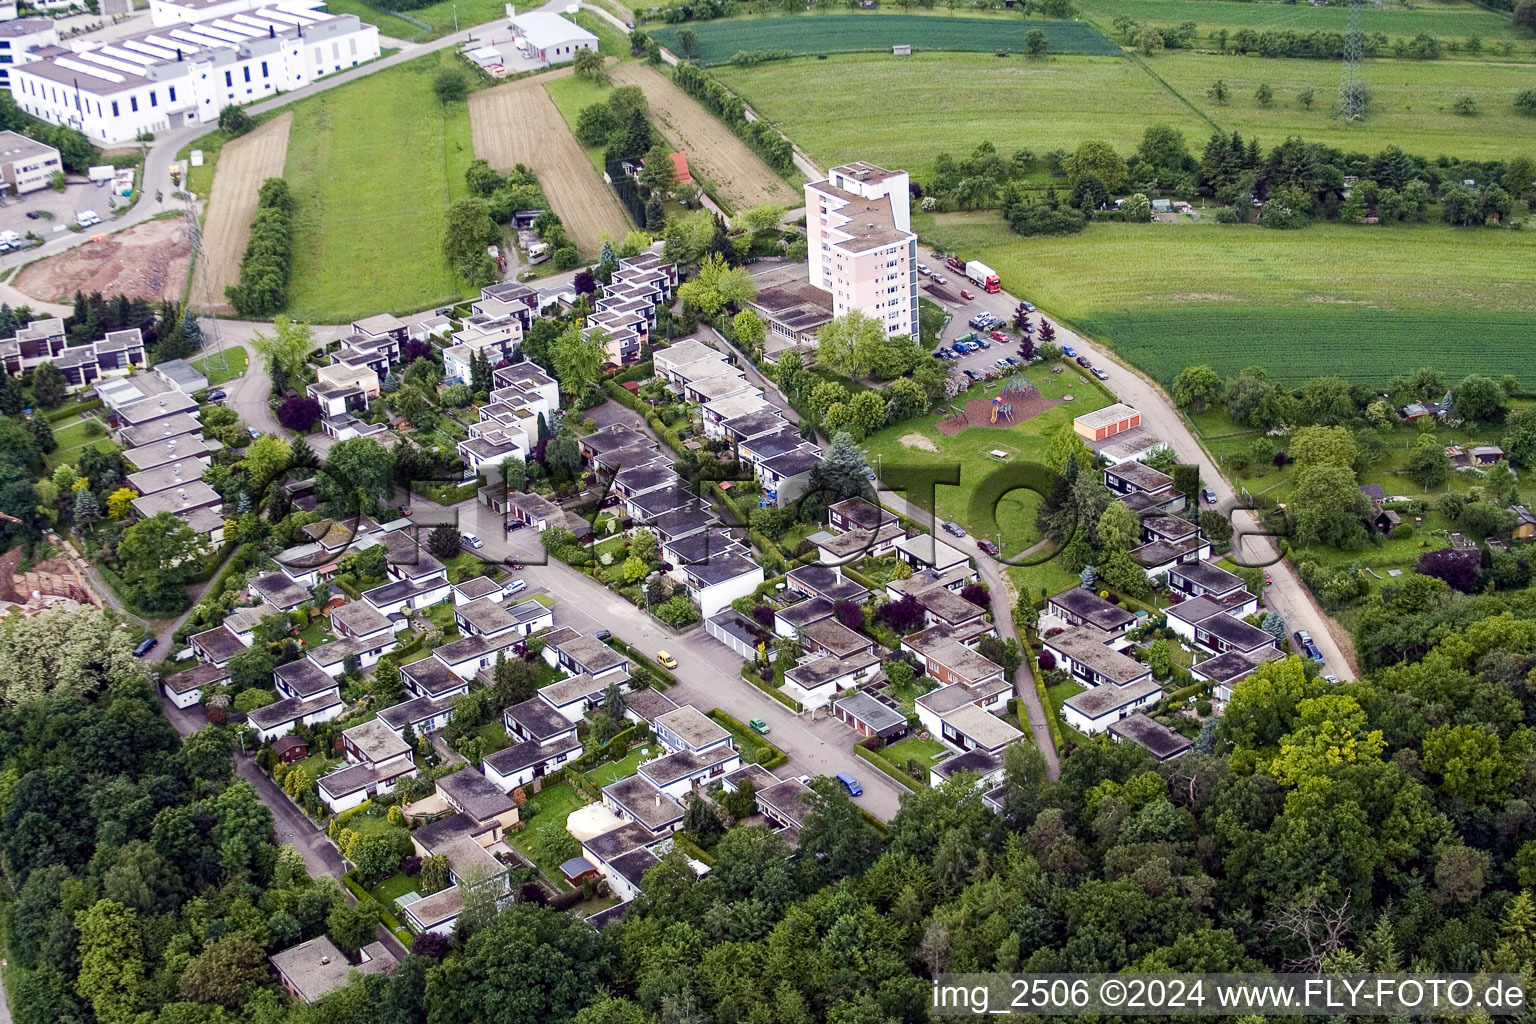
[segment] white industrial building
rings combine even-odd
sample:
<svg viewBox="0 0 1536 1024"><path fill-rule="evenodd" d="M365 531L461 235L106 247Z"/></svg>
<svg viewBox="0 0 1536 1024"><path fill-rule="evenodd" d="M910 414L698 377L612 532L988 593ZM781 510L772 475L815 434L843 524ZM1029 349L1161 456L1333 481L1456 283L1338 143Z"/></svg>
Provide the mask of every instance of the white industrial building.
<svg viewBox="0 0 1536 1024"><path fill-rule="evenodd" d="M213 20L251 11L263 7L265 0L150 0L149 5L151 25L161 27ZM313 9L325 6L321 0L284 0L284 6Z"/></svg>
<svg viewBox="0 0 1536 1024"><path fill-rule="evenodd" d="M599 44L597 36L559 15L542 11L532 11L517 15L508 4L510 26L513 32L512 43L525 59L547 66L571 62L577 50L583 49L598 50Z"/></svg>
<svg viewBox="0 0 1536 1024"><path fill-rule="evenodd" d="M111 41L71 41L72 50L11 68L12 97L28 113L45 121L74 128L99 145L132 142L142 134L173 130L187 124L215 121L223 107L248 103L302 87L321 77L379 57L378 30L352 15L335 16L298 5L282 4L197 22L156 29Z"/></svg>
<svg viewBox="0 0 1536 1024"><path fill-rule="evenodd" d="M27 193L48 187L51 176L63 170L59 151L55 148L12 131L0 131L0 178L14 194Z"/></svg>
<svg viewBox="0 0 1536 1024"><path fill-rule="evenodd" d="M59 40L56 22L47 18L29 18L17 20L4 19L0 26L0 86L7 88L11 86L10 72L14 66L41 58L33 52L36 48L56 46Z"/></svg>

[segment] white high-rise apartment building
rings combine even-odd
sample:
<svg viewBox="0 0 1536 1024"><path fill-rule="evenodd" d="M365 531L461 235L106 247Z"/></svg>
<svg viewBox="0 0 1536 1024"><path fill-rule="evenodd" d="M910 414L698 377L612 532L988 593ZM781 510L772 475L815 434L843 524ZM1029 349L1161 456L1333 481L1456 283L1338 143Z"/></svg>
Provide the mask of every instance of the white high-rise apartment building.
<svg viewBox="0 0 1536 1024"><path fill-rule="evenodd" d="M831 294L834 316L856 309L884 324L888 334L918 335L916 236L910 229L908 173L901 171L890 171L861 160L830 169L828 180L805 184L807 236L810 284Z"/></svg>

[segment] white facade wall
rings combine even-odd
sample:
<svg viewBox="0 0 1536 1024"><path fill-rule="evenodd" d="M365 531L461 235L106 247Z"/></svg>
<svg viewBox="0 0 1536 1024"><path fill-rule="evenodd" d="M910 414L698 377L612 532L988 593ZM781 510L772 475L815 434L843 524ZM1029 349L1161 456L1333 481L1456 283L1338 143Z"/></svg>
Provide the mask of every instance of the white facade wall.
<svg viewBox="0 0 1536 1024"><path fill-rule="evenodd" d="M1064 706L1062 710L1063 716L1069 725L1086 735L1092 736L1105 731L1110 725L1142 708L1153 706L1165 695L1161 689L1157 689L1140 699L1107 713L1096 719L1090 719L1069 706Z"/></svg>
<svg viewBox="0 0 1536 1024"><path fill-rule="evenodd" d="M194 706L201 702L202 698L201 688L195 688L183 693L177 693L167 685L162 688L166 696L177 708L186 709Z"/></svg>
<svg viewBox="0 0 1536 1024"><path fill-rule="evenodd" d="M280 723L269 729L254 727L258 737L258 742L269 742L292 732L295 726L295 721L291 720L287 722ZM331 708L301 717L302 724L311 725L337 718L346 710L346 703L342 702L335 705Z"/></svg>
<svg viewBox="0 0 1536 1024"><path fill-rule="evenodd" d="M302 39L294 28L211 51L190 42L180 61L172 57L144 68L142 76L121 71L118 83L77 71L77 66L93 66L72 54L10 69L12 96L26 112L48 122L76 128L97 144L133 142L140 134L168 131L191 123L215 121L224 106L246 104L309 84L319 78L379 57L378 29L346 16L306 25ZM43 62L54 66L51 75L37 71ZM107 45L126 50L121 42Z"/></svg>
<svg viewBox="0 0 1536 1024"><path fill-rule="evenodd" d="M765 580L763 568L758 567L755 572L749 572L739 577L709 586L699 588L695 593L701 609L701 614L706 619L729 607L734 600L752 594Z"/></svg>

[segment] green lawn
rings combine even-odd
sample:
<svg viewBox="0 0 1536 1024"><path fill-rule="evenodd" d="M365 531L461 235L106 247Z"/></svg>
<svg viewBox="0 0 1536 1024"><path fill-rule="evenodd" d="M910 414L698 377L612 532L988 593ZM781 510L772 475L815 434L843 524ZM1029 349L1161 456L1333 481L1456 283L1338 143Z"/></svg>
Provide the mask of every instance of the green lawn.
<svg viewBox="0 0 1536 1024"><path fill-rule="evenodd" d="M424 29L401 18L392 16L357 0L327 0L326 9L333 14L353 14L366 23L376 25L381 36L404 41L414 41L420 38L433 36L442 33ZM413 12L410 17L418 17L418 13Z"/></svg>
<svg viewBox="0 0 1536 1024"><path fill-rule="evenodd" d="M101 452L111 452L117 448L116 444L103 434L92 439L86 432L86 423L101 421L77 418L57 424L50 424L58 448L44 457L45 466L50 473L60 465L75 462L86 447L94 447Z"/></svg>
<svg viewBox="0 0 1536 1024"><path fill-rule="evenodd" d="M604 55L623 59L630 56L630 47L627 33L616 27L607 19L586 11L579 11L572 18L579 26L597 35L599 39L599 52Z"/></svg>
<svg viewBox="0 0 1536 1024"><path fill-rule="evenodd" d="M1084 0L1078 5L1089 18L1108 31L1115 17L1122 16L1162 26L1173 26L1189 20L1198 23L1202 37L1217 28L1237 29L1346 32L1348 7L1278 2L1238 2L1234 0ZM1495 40L1516 39L1509 16L1470 4L1435 0L1419 7L1384 9L1372 5L1364 14L1363 25L1365 32L1408 37L1424 32L1442 39L1462 39L1476 34L1488 45Z"/></svg>
<svg viewBox="0 0 1536 1024"><path fill-rule="evenodd" d="M444 50L401 64L296 103L285 174L297 202L296 222L306 225L296 236L288 312L316 323L337 323L384 310L402 314L473 294L447 262L441 251L447 205L467 193L464 173L473 156L466 103L442 106L431 93L432 77L441 66L452 66L453 54Z"/></svg>
<svg viewBox="0 0 1536 1024"><path fill-rule="evenodd" d="M1132 151L1147 126L1161 122L1179 127L1196 146L1210 134L1210 125L1133 63L1119 57L1053 57L1040 61L973 53L920 53L908 58L850 55L772 62L752 68L720 67L713 72L769 120L779 122L789 137L825 166L862 158L887 167L904 168L924 177L940 152L962 157L985 139L1006 155L1025 148L1040 154L1056 148L1072 151L1085 139L1107 140L1123 153Z"/></svg>
<svg viewBox="0 0 1536 1024"><path fill-rule="evenodd" d="M244 376L249 364L249 354L243 346L230 346L222 349L218 352L193 361L192 365L207 377L210 387L216 387L230 380Z"/></svg>
<svg viewBox="0 0 1536 1024"><path fill-rule="evenodd" d="M896 766L905 766L908 760L915 760L925 767L929 767L950 753L949 748L937 739L925 739L912 735L881 749L878 753Z"/></svg>
<svg viewBox="0 0 1536 1024"><path fill-rule="evenodd" d="M641 745L631 750L623 759L596 767L585 773L585 778L599 789L636 774L640 762L656 757L660 751L655 743Z"/></svg>
<svg viewBox="0 0 1536 1024"><path fill-rule="evenodd" d="M400 874L396 874L373 887L371 894L388 908L394 910L396 905L394 901L404 895L418 891L418 883L416 878Z"/></svg>
<svg viewBox="0 0 1536 1024"><path fill-rule="evenodd" d="M1063 737L1081 743L1087 742L1087 738L1071 726L1061 714L1061 708L1066 700L1078 693L1083 692L1086 688L1070 679L1047 688L1047 693L1050 703L1049 713L1055 716Z"/></svg>
<svg viewBox="0 0 1536 1024"><path fill-rule="evenodd" d="M546 81L544 87L574 135L580 109L604 101L613 93L611 89L571 75ZM601 172L604 168L604 146L583 147L595 169Z"/></svg>
<svg viewBox="0 0 1536 1024"><path fill-rule="evenodd" d="M565 830L565 822L570 813L585 805L585 801L573 787L566 783L547 787L530 797L530 803L538 808L537 813L532 819L524 818L524 827L508 834L508 842L536 865L551 882L562 888L566 888L559 866L563 859L550 856L551 852L562 846L569 847L576 842Z"/></svg>
<svg viewBox="0 0 1536 1024"><path fill-rule="evenodd" d="M1168 51L1148 61L1154 72L1227 130L1257 136L1266 149L1293 135L1354 152L1375 152L1390 143L1429 159L1446 153L1466 159L1505 159L1531 148L1536 139L1536 119L1517 113L1512 104L1514 95L1531 84L1531 66L1508 63L1497 57L1487 62L1457 61L1366 60L1361 77L1373 94L1367 118L1352 124L1332 116L1340 71L1338 61L1263 58ZM1217 106L1207 98L1207 90L1216 79L1222 79L1233 93L1228 106ZM1481 111L1473 118L1452 113L1451 105L1461 96L1473 96ZM1310 111L1293 100L1303 87L1312 87L1318 99ZM1267 110L1253 96L1259 85L1268 83L1276 98ZM1190 140L1197 153L1205 135Z"/></svg>
<svg viewBox="0 0 1536 1024"><path fill-rule="evenodd" d="M1023 52L1027 32L1038 27L1046 33L1052 53L1111 54L1119 49L1091 26L1081 22L1013 19L986 19L916 15L833 13L715 21L690 25L699 40L692 58L704 65L725 64L739 51L785 51L806 55L878 51L889 58L892 45L911 44L919 51ZM680 54L674 28L664 27L650 32L662 45ZM953 95L947 83L943 83L945 95Z"/></svg>

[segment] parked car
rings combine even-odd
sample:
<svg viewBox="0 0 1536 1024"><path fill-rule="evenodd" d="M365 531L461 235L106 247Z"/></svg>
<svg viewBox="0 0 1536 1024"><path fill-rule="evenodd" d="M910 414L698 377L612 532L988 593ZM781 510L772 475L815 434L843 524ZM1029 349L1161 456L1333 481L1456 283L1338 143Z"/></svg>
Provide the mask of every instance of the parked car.
<svg viewBox="0 0 1536 1024"><path fill-rule="evenodd" d="M940 274L934 273L932 276L932 280L935 284L942 285L947 284L947 278Z"/></svg>
<svg viewBox="0 0 1536 1024"><path fill-rule="evenodd" d="M761 735L768 735L771 730L767 723L760 718L752 718L748 723L750 728Z"/></svg>
<svg viewBox="0 0 1536 1024"><path fill-rule="evenodd" d="M999 343L1007 343L1010 339L1007 334L999 330L994 330L991 335L993 340Z"/></svg>
<svg viewBox="0 0 1536 1024"><path fill-rule="evenodd" d="M505 528L506 532L511 532L525 528L527 524L521 520L517 519L509 519L506 524Z"/></svg>
<svg viewBox="0 0 1536 1024"><path fill-rule="evenodd" d="M137 645L134 650L135 657L142 657L146 655L158 645L158 639L154 637L148 637Z"/></svg>
<svg viewBox="0 0 1536 1024"><path fill-rule="evenodd" d="M972 301L975 297L970 291L962 289L960 293L961 298L966 301Z"/></svg>
<svg viewBox="0 0 1536 1024"><path fill-rule="evenodd" d="M1108 373L1100 368L1094 368L1091 373L1099 380L1103 381L1108 379Z"/></svg>
<svg viewBox="0 0 1536 1024"><path fill-rule="evenodd" d="M260 437L261 433L254 427L248 427L247 432L250 438L254 440Z"/></svg>
<svg viewBox="0 0 1536 1024"><path fill-rule="evenodd" d="M502 588L503 594L509 596L518 592L526 588L527 584L525 580L519 579L507 582Z"/></svg>
<svg viewBox="0 0 1536 1024"><path fill-rule="evenodd" d="M942 261L946 258L944 253L940 251L931 251L930 254L931 258Z"/></svg>
<svg viewBox="0 0 1536 1024"><path fill-rule="evenodd" d="M226 392L222 389L215 388L207 392L206 400L210 402L216 402L223 401L227 396Z"/></svg>
<svg viewBox="0 0 1536 1024"><path fill-rule="evenodd" d="M662 666L670 670L678 668L678 662L669 652L662 650L657 652L656 657L656 661Z"/></svg>
<svg viewBox="0 0 1536 1024"><path fill-rule="evenodd" d="M1068 345L1064 345L1061 347L1064 355L1070 358L1076 356L1077 352L1073 346Z"/></svg>
<svg viewBox="0 0 1536 1024"><path fill-rule="evenodd" d="M963 371L964 375L970 379L973 383L978 382L983 379L983 375L975 370L968 368Z"/></svg>
<svg viewBox="0 0 1536 1024"><path fill-rule="evenodd" d="M977 541L978 548L990 556L997 557L999 552L996 544L989 539L982 538Z"/></svg>
<svg viewBox="0 0 1536 1024"><path fill-rule="evenodd" d="M1312 645L1312 638L1307 630L1297 630L1292 634L1298 646L1304 648Z"/></svg>
<svg viewBox="0 0 1536 1024"><path fill-rule="evenodd" d="M101 223L99 216L92 210L77 211L76 218L77 225L83 228L97 225Z"/></svg>
<svg viewBox="0 0 1536 1024"><path fill-rule="evenodd" d="M1201 499L1207 504L1215 504L1217 501L1217 497L1213 489L1209 487L1204 487L1201 491Z"/></svg>
<svg viewBox="0 0 1536 1024"><path fill-rule="evenodd" d="M916 263L916 271L921 275L927 276L931 273L930 268L926 265L922 263Z"/></svg>
<svg viewBox="0 0 1536 1024"><path fill-rule="evenodd" d="M484 541L472 533L465 533L461 535L462 543L473 549L481 549L484 545Z"/></svg>
<svg viewBox="0 0 1536 1024"><path fill-rule="evenodd" d="M1306 654L1315 662L1321 665L1325 663L1325 658L1318 648L1314 645L1308 645L1305 649Z"/></svg>
<svg viewBox="0 0 1536 1024"><path fill-rule="evenodd" d="M605 629L601 629L596 631L592 634L594 638L600 641L604 641L608 639L612 636L611 631Z"/></svg>
<svg viewBox="0 0 1536 1024"><path fill-rule="evenodd" d="M1085 355L1080 355L1076 357L1075 362L1081 366L1087 368L1091 368L1091 361Z"/></svg>
<svg viewBox="0 0 1536 1024"><path fill-rule="evenodd" d="M1006 365L1011 367L1020 365L1022 361L1018 356L1007 356L1005 360Z"/></svg>
<svg viewBox="0 0 1536 1024"><path fill-rule="evenodd" d="M1009 362L1007 358L998 358L993 365L1000 369L1005 369L1009 366Z"/></svg>
<svg viewBox="0 0 1536 1024"><path fill-rule="evenodd" d="M990 349L990 342L984 338L978 337L974 343L979 349Z"/></svg>
<svg viewBox="0 0 1536 1024"><path fill-rule="evenodd" d="M1020 305L1023 307L1026 312L1032 313L1036 311L1036 307L1031 303L1027 301L1021 301Z"/></svg>
<svg viewBox="0 0 1536 1024"><path fill-rule="evenodd" d="M944 521L941 528L946 532L956 537L966 537L966 531L956 523L951 521Z"/></svg>
<svg viewBox="0 0 1536 1024"><path fill-rule="evenodd" d="M515 556L508 556L503 560L503 564L510 570L516 571L524 569L524 564L516 560Z"/></svg>
<svg viewBox="0 0 1536 1024"><path fill-rule="evenodd" d="M1322 676L1327 682L1335 684L1339 683L1339 678L1335 675L1329 674L1325 674Z"/></svg>
<svg viewBox="0 0 1536 1024"><path fill-rule="evenodd" d="M850 796L855 797L862 795L863 791L862 787L858 780L850 774L846 772L839 772L836 777Z"/></svg>
<svg viewBox="0 0 1536 1024"><path fill-rule="evenodd" d="M25 213L28 219L36 220L41 218L42 214L36 210L29 210Z"/></svg>

